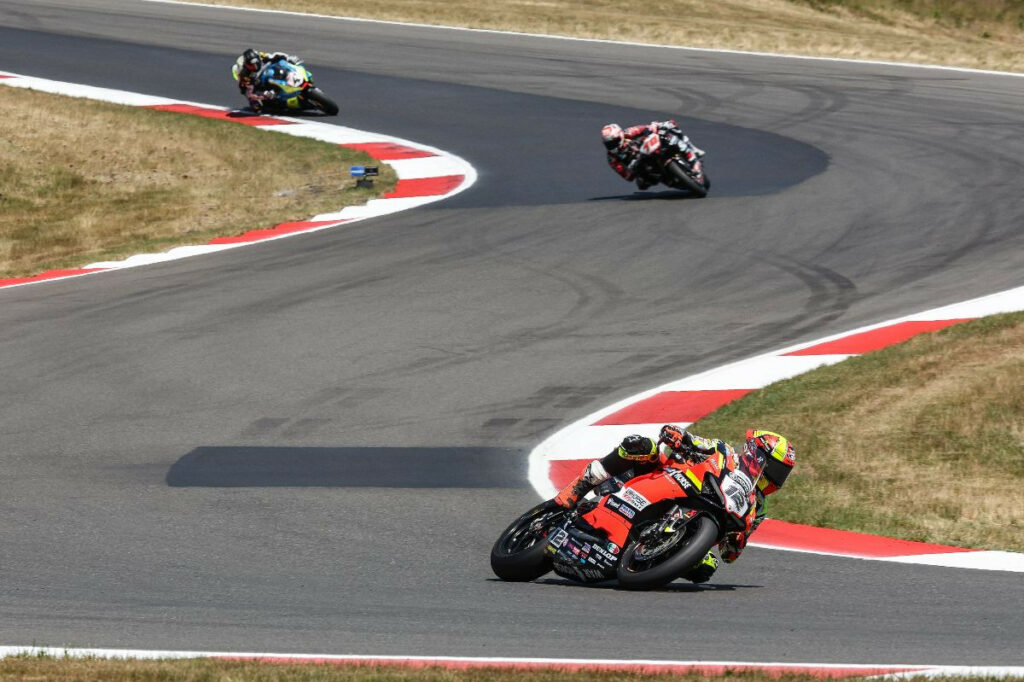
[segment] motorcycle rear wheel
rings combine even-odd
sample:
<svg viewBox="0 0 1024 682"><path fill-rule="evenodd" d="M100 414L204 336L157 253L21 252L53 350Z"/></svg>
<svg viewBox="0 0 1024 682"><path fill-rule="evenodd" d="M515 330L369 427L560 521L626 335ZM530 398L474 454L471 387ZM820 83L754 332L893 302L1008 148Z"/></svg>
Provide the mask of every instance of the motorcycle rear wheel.
<svg viewBox="0 0 1024 682"><path fill-rule="evenodd" d="M697 180L683 169L678 161L673 160L667 164L666 169L673 180L673 184L681 189L685 189L699 198L706 198L710 183L705 175L703 183Z"/></svg>
<svg viewBox="0 0 1024 682"><path fill-rule="evenodd" d="M325 115L334 116L339 113L339 106L332 100L325 95L319 89L314 87L305 91L305 99L316 108L322 111Z"/></svg>
<svg viewBox="0 0 1024 682"><path fill-rule="evenodd" d="M664 520L660 518L652 519L636 526L637 536L624 548L617 572L619 584L626 589L640 590L656 588L671 582L704 557L714 544L718 534L718 525L712 518L701 515L681 528L677 537L651 539L645 536L645 532L656 529Z"/></svg>
<svg viewBox="0 0 1024 682"><path fill-rule="evenodd" d="M551 530L561 523L568 511L552 500L548 500L529 510L510 525L499 537L492 547L491 556L491 566L494 573L504 581L523 582L533 580L549 572L552 568L552 562L545 550L547 545L547 537Z"/></svg>

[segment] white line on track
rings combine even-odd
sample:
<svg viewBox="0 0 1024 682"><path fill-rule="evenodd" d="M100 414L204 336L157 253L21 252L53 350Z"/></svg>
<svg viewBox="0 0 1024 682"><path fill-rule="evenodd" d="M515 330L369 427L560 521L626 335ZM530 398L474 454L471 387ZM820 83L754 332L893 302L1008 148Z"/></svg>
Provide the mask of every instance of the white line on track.
<svg viewBox="0 0 1024 682"><path fill-rule="evenodd" d="M781 53L747 51L730 49L697 47L636 42L546 34L463 27L438 24L429 24L301 12L174 0L141 0L149 3L198 7L289 16L310 17L320 19L441 30L547 39L565 41L665 49L716 54L741 55L772 58L900 67L919 69L931 69L967 73L1024 78L1024 73L976 69L941 65L919 64L879 60L862 60L847 58L806 56Z"/></svg>

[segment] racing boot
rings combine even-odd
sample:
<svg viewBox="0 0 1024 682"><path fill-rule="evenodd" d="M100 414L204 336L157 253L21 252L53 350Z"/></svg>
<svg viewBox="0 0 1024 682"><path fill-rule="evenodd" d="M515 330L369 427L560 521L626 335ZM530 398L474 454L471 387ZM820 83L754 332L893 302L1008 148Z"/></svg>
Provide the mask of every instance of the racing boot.
<svg viewBox="0 0 1024 682"><path fill-rule="evenodd" d="M559 505L569 509L574 509L581 496L586 494L596 485L610 478L600 460L594 460L586 467L584 471L559 492L554 499Z"/></svg>
<svg viewBox="0 0 1024 682"><path fill-rule="evenodd" d="M682 573L681 577L690 581L696 584L707 582L715 572L719 565L718 559L709 551L701 561L695 564Z"/></svg>

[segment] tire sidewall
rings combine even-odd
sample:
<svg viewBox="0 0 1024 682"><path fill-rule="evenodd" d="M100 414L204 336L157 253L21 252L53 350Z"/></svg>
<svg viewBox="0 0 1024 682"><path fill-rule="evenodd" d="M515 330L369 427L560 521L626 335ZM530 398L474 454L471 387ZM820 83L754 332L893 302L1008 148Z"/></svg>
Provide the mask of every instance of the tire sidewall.
<svg viewBox="0 0 1024 682"><path fill-rule="evenodd" d="M310 87L305 94L305 98L307 102L311 107L320 111L327 115L332 116L338 114L338 105L329 98L318 88L314 87Z"/></svg>
<svg viewBox="0 0 1024 682"><path fill-rule="evenodd" d="M634 554L639 543L639 539L634 539L624 548L617 572L619 584L626 589L650 589L664 585L676 579L688 568L702 559L714 545L719 533L719 528L716 521L705 515L700 515L687 525L697 525L678 551L663 562L652 568L641 572L633 572L625 569Z"/></svg>
<svg viewBox="0 0 1024 682"><path fill-rule="evenodd" d="M509 535L524 523L541 514L550 511L559 506L551 499L534 507L519 517L504 530L492 546L490 561L493 572L500 578L507 581L521 582L535 579L551 571L552 561L546 551L547 541L543 540L524 550L511 554L504 551L503 543Z"/></svg>
<svg viewBox="0 0 1024 682"><path fill-rule="evenodd" d="M676 182L673 184L682 185L680 188L688 191L700 198L706 197L708 187L703 183L699 182L689 175L681 166L679 160L671 159L668 163L666 169Z"/></svg>

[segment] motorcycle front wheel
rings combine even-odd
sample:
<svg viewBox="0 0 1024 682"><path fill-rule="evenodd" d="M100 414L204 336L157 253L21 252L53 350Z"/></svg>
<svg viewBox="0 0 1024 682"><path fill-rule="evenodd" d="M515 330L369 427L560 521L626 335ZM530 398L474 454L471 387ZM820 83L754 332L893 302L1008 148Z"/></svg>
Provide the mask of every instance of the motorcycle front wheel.
<svg viewBox="0 0 1024 682"><path fill-rule="evenodd" d="M664 519L659 517L638 524L634 529L634 539L624 548L617 572L619 583L624 588L637 590L650 589L664 585L679 577L684 571L702 559L713 546L718 535L718 525L712 518L703 515L697 517L675 532L668 534L660 530L664 524Z"/></svg>
<svg viewBox="0 0 1024 682"><path fill-rule="evenodd" d="M520 582L533 580L549 572L552 567L552 561L545 551L548 534L563 521L568 511L552 500L548 500L529 510L510 525L499 537L492 547L490 560L493 572L502 580Z"/></svg>
<svg viewBox="0 0 1024 682"><path fill-rule="evenodd" d="M309 88L305 93L305 98L314 108L318 109L328 116L336 116L339 112L339 107L334 101L329 98L321 91L317 88Z"/></svg>
<svg viewBox="0 0 1024 682"><path fill-rule="evenodd" d="M699 198L706 197L710 184L705 174L703 183L699 181L684 170L681 166L680 162L673 160L666 165L666 170L673 180L672 184L681 189L685 189Z"/></svg>

